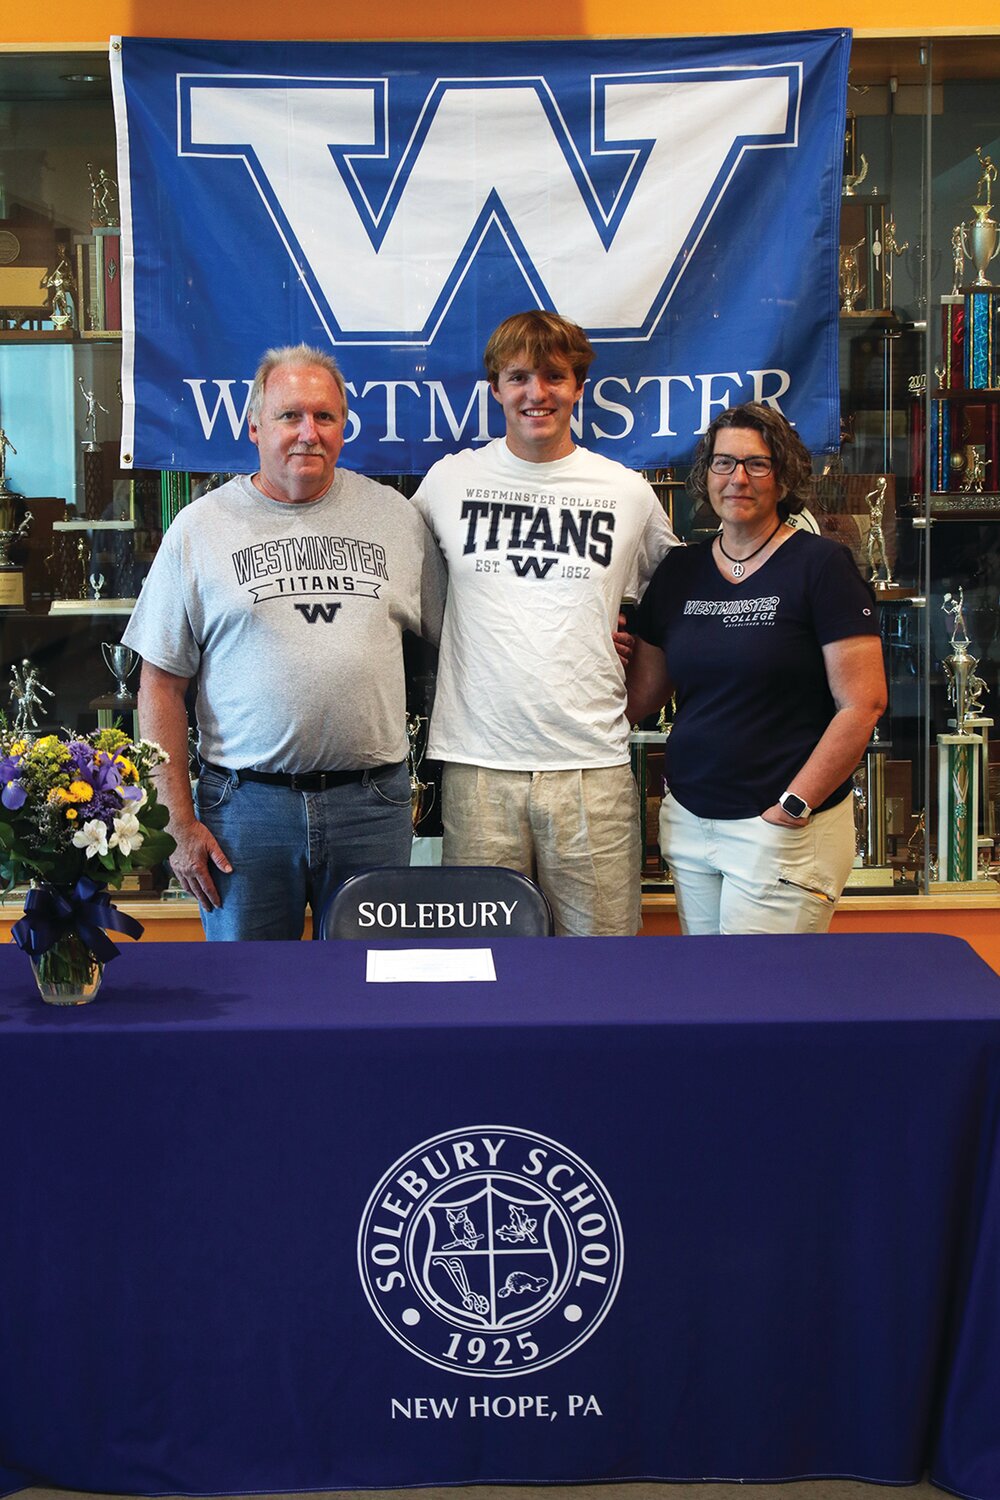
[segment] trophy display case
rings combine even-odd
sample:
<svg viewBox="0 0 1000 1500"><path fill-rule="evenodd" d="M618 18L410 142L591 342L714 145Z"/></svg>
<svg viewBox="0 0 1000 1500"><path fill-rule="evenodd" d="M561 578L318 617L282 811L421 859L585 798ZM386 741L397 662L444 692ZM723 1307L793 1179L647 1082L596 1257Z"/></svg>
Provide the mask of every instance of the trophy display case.
<svg viewBox="0 0 1000 1500"><path fill-rule="evenodd" d="M843 517L869 508L868 533L883 531L885 559L869 572L880 604L890 691L889 713L855 780L866 821L852 889L978 894L989 903L999 893L996 806L998 771L989 747L990 704L1000 689L1000 615L1000 371L995 344L1000 303L990 270L999 248L994 207L996 172L990 153L1000 131L1000 39L996 38L856 41L852 54L841 239L855 230L847 205L861 190L883 202L882 271L885 306L841 311L842 447L819 486ZM886 497L859 492L879 469L885 477ZM862 152L868 165L863 188L855 182ZM976 683L971 709L963 684Z"/></svg>
<svg viewBox="0 0 1000 1500"><path fill-rule="evenodd" d="M845 898L929 898L943 890L998 899L1000 754L990 733L1000 696L1000 228L1000 36L855 39L846 106L838 277L842 441L838 452L814 455L815 485L809 523L848 546L879 597L890 706L855 776L856 867ZM164 531L179 509L223 477L121 470L118 457L121 405L121 246L114 123L107 60L100 52L46 54L45 81L33 96L16 53L0 53L0 92L7 101L0 175L0 705L9 715L9 685L30 661L44 690L39 729L94 727L118 716L131 728L137 670L118 643ZM670 889L656 846L656 818L668 719L646 724L632 749L642 797L644 878L651 899ZM681 466L648 474L683 538L709 536L714 519L691 506ZM415 818L425 834L439 827L438 768L425 762L411 733ZM425 657L411 658L413 728L424 723L434 689Z"/></svg>

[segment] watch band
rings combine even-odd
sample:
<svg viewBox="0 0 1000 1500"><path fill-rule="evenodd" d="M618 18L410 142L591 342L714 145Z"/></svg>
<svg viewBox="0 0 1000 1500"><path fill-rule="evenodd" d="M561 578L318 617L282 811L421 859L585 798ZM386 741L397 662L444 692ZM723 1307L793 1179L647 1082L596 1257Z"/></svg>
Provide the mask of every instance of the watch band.
<svg viewBox="0 0 1000 1500"><path fill-rule="evenodd" d="M778 803L788 815L796 819L808 819L812 814L812 809L801 796L790 791L786 791L778 798Z"/></svg>

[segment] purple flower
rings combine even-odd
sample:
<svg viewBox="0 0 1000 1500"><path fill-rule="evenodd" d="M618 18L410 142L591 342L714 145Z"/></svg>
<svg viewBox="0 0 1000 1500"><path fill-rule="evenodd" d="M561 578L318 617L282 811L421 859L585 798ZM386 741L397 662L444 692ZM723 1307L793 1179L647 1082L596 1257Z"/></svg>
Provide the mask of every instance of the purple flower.
<svg viewBox="0 0 1000 1500"><path fill-rule="evenodd" d="M121 780L121 774L113 759L104 752L98 752L89 770L88 778L96 791L107 791L117 788Z"/></svg>
<svg viewBox="0 0 1000 1500"><path fill-rule="evenodd" d="M17 780L21 769L21 756L2 756L0 760L0 783L4 784L0 800L4 807L12 811L18 810L24 803L27 797L27 793Z"/></svg>
<svg viewBox="0 0 1000 1500"><path fill-rule="evenodd" d="M7 780L4 785L0 800L5 808L15 812L22 807L27 798L27 793L21 784L14 780Z"/></svg>

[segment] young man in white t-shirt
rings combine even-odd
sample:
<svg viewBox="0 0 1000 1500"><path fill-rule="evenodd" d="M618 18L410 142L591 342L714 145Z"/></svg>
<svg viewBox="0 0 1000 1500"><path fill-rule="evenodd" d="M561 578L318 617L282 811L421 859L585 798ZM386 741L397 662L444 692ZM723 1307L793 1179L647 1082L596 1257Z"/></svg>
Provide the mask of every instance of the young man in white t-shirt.
<svg viewBox="0 0 1000 1500"><path fill-rule="evenodd" d="M579 325L549 312L531 311L510 317L495 330L483 355L491 388L506 417L506 436L441 460L426 475L414 500L446 558L449 581L428 753L443 762L444 863L498 865L517 869L538 881L553 907L557 933L571 935L632 935L640 920L638 800L630 767L623 668L612 639L623 598L637 598L675 537L651 487L637 473L574 444L570 426L595 352Z"/></svg>

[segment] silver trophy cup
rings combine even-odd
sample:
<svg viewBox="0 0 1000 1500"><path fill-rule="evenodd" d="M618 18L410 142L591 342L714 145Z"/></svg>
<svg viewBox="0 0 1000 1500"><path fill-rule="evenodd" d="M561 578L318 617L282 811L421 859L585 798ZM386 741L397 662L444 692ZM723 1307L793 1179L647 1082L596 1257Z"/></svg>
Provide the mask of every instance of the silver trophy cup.
<svg viewBox="0 0 1000 1500"><path fill-rule="evenodd" d="M1000 238L996 221L982 213L976 208L977 219L970 225L962 224L962 247L966 258L972 261L977 273L973 285L977 287L991 287L993 284L986 275L987 268L1000 250Z"/></svg>
<svg viewBox="0 0 1000 1500"><path fill-rule="evenodd" d="M115 698L124 704L131 706L132 698L127 683L139 660L138 653L132 648L120 643L106 643L102 644L102 653L106 664L116 680L117 686Z"/></svg>

